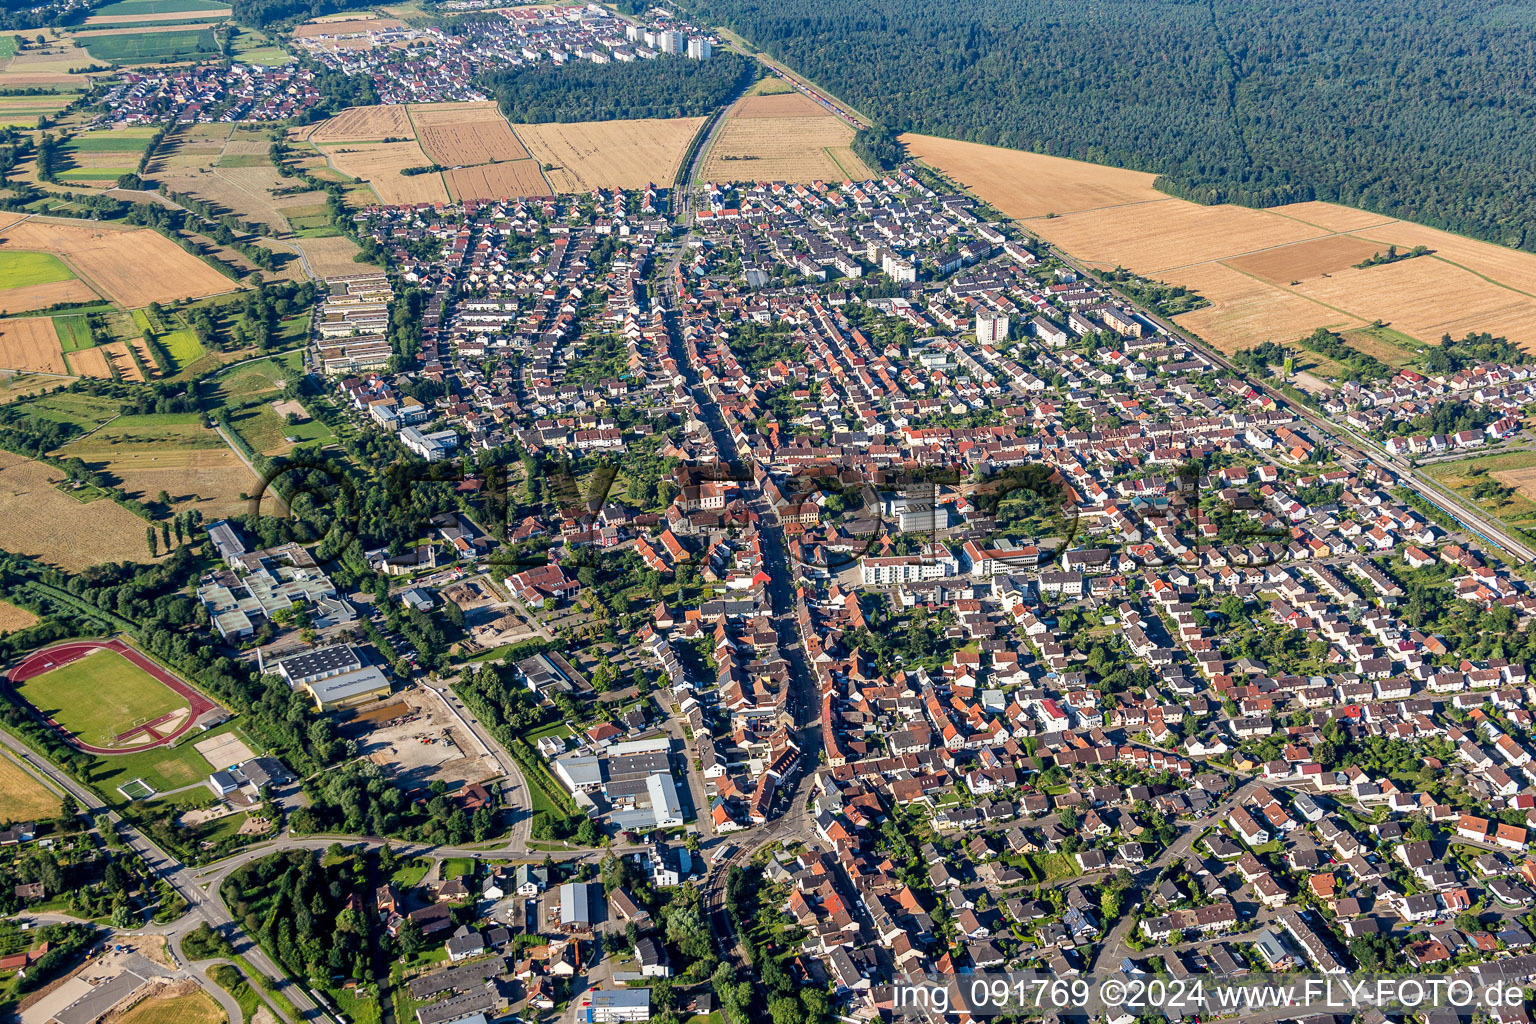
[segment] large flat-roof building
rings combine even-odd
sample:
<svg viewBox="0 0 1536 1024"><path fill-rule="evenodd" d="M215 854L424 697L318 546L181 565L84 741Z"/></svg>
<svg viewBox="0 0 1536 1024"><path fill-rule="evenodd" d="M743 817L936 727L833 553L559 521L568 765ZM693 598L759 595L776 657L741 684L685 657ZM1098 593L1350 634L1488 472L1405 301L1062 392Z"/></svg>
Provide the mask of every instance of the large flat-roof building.
<svg viewBox="0 0 1536 1024"><path fill-rule="evenodd" d="M639 1022L648 1021L650 1017L650 990L646 988L624 988L608 990L590 990L582 996L576 1014L577 1021L587 1024L612 1024L616 1022Z"/></svg>

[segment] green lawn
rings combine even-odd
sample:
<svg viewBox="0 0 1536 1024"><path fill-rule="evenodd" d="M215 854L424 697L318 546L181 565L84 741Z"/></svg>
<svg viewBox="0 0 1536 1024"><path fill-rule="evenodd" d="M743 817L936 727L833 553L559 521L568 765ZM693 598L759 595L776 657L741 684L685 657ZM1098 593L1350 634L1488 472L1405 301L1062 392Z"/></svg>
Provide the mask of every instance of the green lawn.
<svg viewBox="0 0 1536 1024"><path fill-rule="evenodd" d="M1037 853L1035 854L1026 854L1024 858L1029 869L1034 875L1037 882L1057 881L1077 877L1080 873L1074 859L1065 854Z"/></svg>
<svg viewBox="0 0 1536 1024"><path fill-rule="evenodd" d="M192 745L206 738L234 732L254 751L259 753L263 748L238 731L236 724L231 722L205 733L190 735L174 746L157 748L130 754L97 756L91 766L90 781L101 795L111 804L120 805L127 802L116 788L134 779L142 779L160 793L204 781L215 768Z"/></svg>
<svg viewBox="0 0 1536 1024"><path fill-rule="evenodd" d="M116 736L139 724L188 706L186 700L127 659L113 652L99 651L16 685L18 693L37 709L60 724L80 740L94 746L110 746Z"/></svg>
<svg viewBox="0 0 1536 1024"><path fill-rule="evenodd" d="M425 858L418 858L402 864L392 873L391 880L399 889L404 890L412 888L419 884L425 876L430 868L430 862Z"/></svg>
<svg viewBox="0 0 1536 1024"><path fill-rule="evenodd" d="M75 275L57 256L44 252L0 251L0 281L5 289L25 287L74 279Z"/></svg>

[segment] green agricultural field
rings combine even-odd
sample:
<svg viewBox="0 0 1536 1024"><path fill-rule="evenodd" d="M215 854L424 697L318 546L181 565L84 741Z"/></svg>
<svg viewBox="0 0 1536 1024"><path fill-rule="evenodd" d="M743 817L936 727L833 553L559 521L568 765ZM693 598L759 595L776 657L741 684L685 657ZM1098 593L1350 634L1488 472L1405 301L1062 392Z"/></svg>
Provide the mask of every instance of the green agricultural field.
<svg viewBox="0 0 1536 1024"><path fill-rule="evenodd" d="M107 167L74 168L58 172L57 176L60 181L114 181L122 175L135 172L135 166L125 166Z"/></svg>
<svg viewBox="0 0 1536 1024"><path fill-rule="evenodd" d="M80 40L93 58L120 64L148 63L190 58L219 52L212 30L197 30L135 33L89 37Z"/></svg>
<svg viewBox="0 0 1536 1024"><path fill-rule="evenodd" d="M15 56L17 52L16 40L14 34L10 33L6 33L0 36L0 58L7 58Z"/></svg>
<svg viewBox="0 0 1536 1024"><path fill-rule="evenodd" d="M54 669L15 686L19 695L42 713L60 724L80 741L95 746L110 746L117 736L140 724L188 706L185 699L121 655L107 651L98 651L69 664Z"/></svg>
<svg viewBox="0 0 1536 1024"><path fill-rule="evenodd" d="M85 430L93 430L117 415L120 406L113 400L91 395L62 392L24 401L16 407L29 417L60 423L68 423Z"/></svg>
<svg viewBox="0 0 1536 1024"><path fill-rule="evenodd" d="M104 152L141 154L146 147L152 132L136 128L91 132L77 136L67 144L67 149L76 152Z"/></svg>
<svg viewBox="0 0 1536 1024"><path fill-rule="evenodd" d="M82 314L70 314L53 317L53 322L61 343L62 350L67 353L93 347L94 341L86 316Z"/></svg>
<svg viewBox="0 0 1536 1024"><path fill-rule="evenodd" d="M0 285L7 289L24 287L73 279L75 275L58 257L46 252L0 251Z"/></svg>
<svg viewBox="0 0 1536 1024"><path fill-rule="evenodd" d="M94 9L91 13L96 16L107 17L133 16L157 14L172 14L186 12L222 12L230 10L229 5L211 0L117 0L119 1Z"/></svg>

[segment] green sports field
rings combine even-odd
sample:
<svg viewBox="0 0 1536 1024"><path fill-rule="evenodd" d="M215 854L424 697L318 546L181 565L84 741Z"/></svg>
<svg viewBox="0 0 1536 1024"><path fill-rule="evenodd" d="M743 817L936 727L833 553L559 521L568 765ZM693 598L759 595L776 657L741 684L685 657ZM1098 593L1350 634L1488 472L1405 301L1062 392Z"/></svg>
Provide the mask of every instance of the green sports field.
<svg viewBox="0 0 1536 1024"><path fill-rule="evenodd" d="M188 706L186 700L122 656L112 652L100 650L16 685L17 693L41 713L57 722L82 743L100 747L113 746L114 738L134 727Z"/></svg>
<svg viewBox="0 0 1536 1024"><path fill-rule="evenodd" d="M18 251L0 251L0 288L9 289L69 280L76 277L59 258L49 253Z"/></svg>

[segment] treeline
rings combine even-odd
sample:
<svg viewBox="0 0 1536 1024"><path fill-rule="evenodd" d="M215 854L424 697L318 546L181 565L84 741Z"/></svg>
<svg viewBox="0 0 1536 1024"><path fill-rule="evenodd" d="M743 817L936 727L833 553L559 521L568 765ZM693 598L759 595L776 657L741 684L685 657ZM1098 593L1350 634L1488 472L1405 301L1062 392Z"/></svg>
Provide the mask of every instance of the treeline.
<svg viewBox="0 0 1536 1024"><path fill-rule="evenodd" d="M1425 372L1433 374L1448 374L1483 362L1515 365L1530 364L1536 357L1504 338L1483 332L1467 334L1461 341L1454 341L1449 333L1442 335L1439 346L1429 349L1424 358Z"/></svg>
<svg viewBox="0 0 1536 1024"><path fill-rule="evenodd" d="M1298 340L1300 345L1341 365L1345 370L1344 379L1355 381L1366 381L1390 378L1395 374L1393 368L1372 356L1349 345L1340 336L1325 328L1319 328L1311 334Z"/></svg>
<svg viewBox="0 0 1536 1024"><path fill-rule="evenodd" d="M1074 0L870 0L858 3L817 0L695 0L690 11L704 20L721 22L897 131L914 131L1112 164L1159 174L1158 188L1195 201L1265 205L1323 198L1536 251L1536 73L1536 20L1513 18L1501 0L1446 5L1435 0L1367 0L1343 5L1323 0L1276 5L1250 0L1213 0L1208 4L1111 0L1086 9Z"/></svg>
<svg viewBox="0 0 1536 1024"><path fill-rule="evenodd" d="M899 142L897 133L882 125L876 125L857 130L851 142L852 151L872 170L879 171L893 169L906 159L905 147Z"/></svg>
<svg viewBox="0 0 1536 1024"><path fill-rule="evenodd" d="M758 68L756 61L731 51L718 51L710 60L700 61L664 55L651 60L603 64L579 61L560 67L545 63L528 67L492 72L479 77L479 86L496 100L511 122L518 123L600 121L604 120L706 116L754 81Z"/></svg>
<svg viewBox="0 0 1536 1024"><path fill-rule="evenodd" d="M275 23L290 20L302 20L370 5L364 0L232 0L232 17L237 23L256 28L262 28Z"/></svg>

